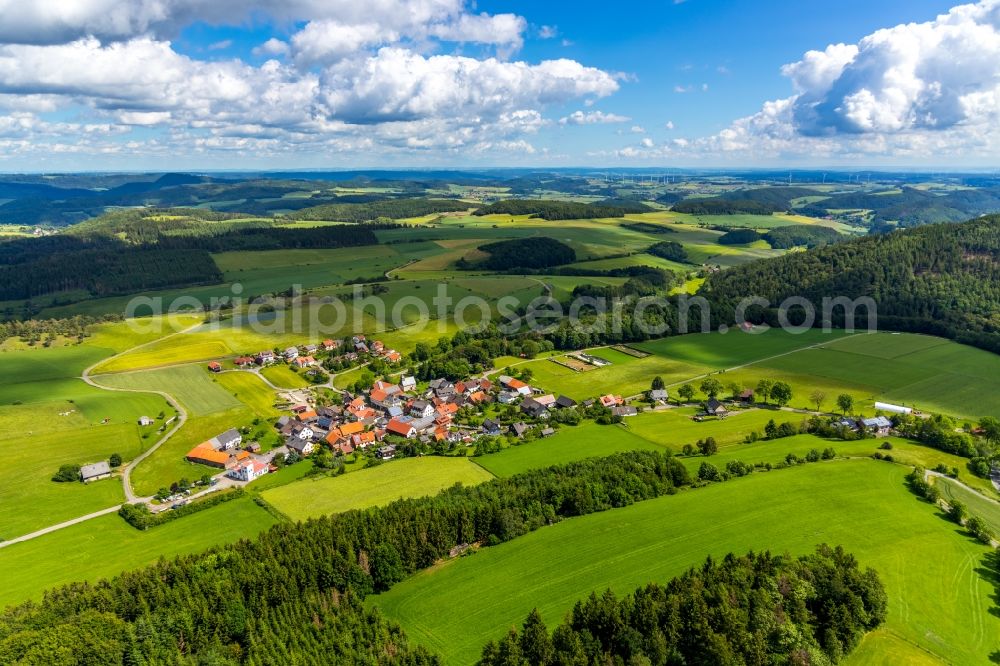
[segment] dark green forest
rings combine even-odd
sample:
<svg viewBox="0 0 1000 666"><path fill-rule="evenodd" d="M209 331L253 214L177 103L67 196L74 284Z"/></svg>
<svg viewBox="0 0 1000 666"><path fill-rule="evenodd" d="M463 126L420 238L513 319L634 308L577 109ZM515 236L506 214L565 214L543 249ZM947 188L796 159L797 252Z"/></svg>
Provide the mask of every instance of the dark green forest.
<svg viewBox="0 0 1000 666"><path fill-rule="evenodd" d="M905 186L899 193L853 192L835 195L802 208L799 213L820 217L828 215L830 210L846 209L872 210L874 222L898 222L900 226L909 227L925 224L963 221L973 216L1000 211L1000 189L994 187L974 190L958 190L942 195Z"/></svg>
<svg viewBox="0 0 1000 666"><path fill-rule="evenodd" d="M731 228L716 241L724 245L736 245L753 243L759 240L766 240L773 249L790 249L796 247L804 247L811 248L819 245L846 240L847 237L830 228L817 225L791 225L773 228L762 234L755 229L739 228Z"/></svg>
<svg viewBox="0 0 1000 666"><path fill-rule="evenodd" d="M475 207L475 204L451 199L437 199L410 198L406 199L392 199L361 203L334 203L310 207L290 213L288 217L295 220L324 221L337 221L358 223L373 221L380 218L399 219L449 212L462 211Z"/></svg>
<svg viewBox="0 0 1000 666"><path fill-rule="evenodd" d="M651 208L643 203L617 200L608 203L600 202L587 204L575 202L529 199L507 199L478 209L473 214L479 216L493 214L524 215L549 220L562 220L596 218L617 218L629 214L651 212Z"/></svg>
<svg viewBox="0 0 1000 666"><path fill-rule="evenodd" d="M691 481L683 464L661 452L631 452L530 472L468 488L457 485L434 497L398 501L386 507L344 513L293 525L282 523L257 538L166 561L95 584L71 584L49 591L42 602L10 607L0 615L0 663L200 664L361 663L425 664L438 663L422 649L409 646L399 629L361 606L359 599L372 592L384 591L407 575L435 563L457 545L479 543L490 547L565 518L612 509L674 492Z"/></svg>
<svg viewBox="0 0 1000 666"><path fill-rule="evenodd" d="M537 269L573 263L576 259L576 253L571 247L550 237L534 237L501 241L483 245L478 248L489 254L488 258L478 264L471 266L463 264L460 268L479 267L500 272L521 269Z"/></svg>
<svg viewBox="0 0 1000 666"><path fill-rule="evenodd" d="M994 351L1000 351L1000 323L995 316L1000 309L1000 216L988 216L964 223L929 225L883 235L873 235L740 266L710 276L699 292L711 302L713 319L729 324L738 303L749 294L770 300L772 308L750 308L750 317L776 324L776 306L792 295L806 298L821 312L823 297L870 297L877 303L880 328L926 333L948 337Z"/></svg>
<svg viewBox="0 0 1000 666"><path fill-rule="evenodd" d="M841 549L822 545L812 555L796 558L754 552L741 557L728 554L720 563L711 559L664 585L652 583L619 600L610 590L577 603L567 618L550 634L536 610L529 615L519 632L513 629L503 638L484 647L480 666L580 664L809 664L837 663L849 653L866 633L881 625L887 615L887 595L874 569L861 570L855 558Z"/></svg>
<svg viewBox="0 0 1000 666"><path fill-rule="evenodd" d="M727 199L721 198L710 198L686 199L675 204L671 207L674 212L696 215L735 215L739 214L760 215L770 215L776 212L781 212L785 208L768 203L763 203L745 199Z"/></svg>
<svg viewBox="0 0 1000 666"><path fill-rule="evenodd" d="M653 245L646 250L647 253L664 259L681 263L688 263L689 259L686 251L683 245L675 241L662 241Z"/></svg>
<svg viewBox="0 0 1000 666"><path fill-rule="evenodd" d="M21 239L0 243L0 300L20 300L53 293L83 290L94 296L124 294L167 287L221 282L222 275L211 256L211 252L297 248L336 248L378 244L371 225L359 226L351 225L293 229L270 226L241 228L203 226L200 232L186 235L141 235L145 242L136 244L100 234L64 234L39 238Z"/></svg>

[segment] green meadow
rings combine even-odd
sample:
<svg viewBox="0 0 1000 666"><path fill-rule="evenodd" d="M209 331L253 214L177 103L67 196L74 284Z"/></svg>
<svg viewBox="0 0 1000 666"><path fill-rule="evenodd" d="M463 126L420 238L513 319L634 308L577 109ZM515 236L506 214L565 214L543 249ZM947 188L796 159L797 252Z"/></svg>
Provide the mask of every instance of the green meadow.
<svg viewBox="0 0 1000 666"><path fill-rule="evenodd" d="M444 657L446 663L472 663L486 641L497 638L537 607L550 627L559 622L579 598L609 588L622 595L650 581L666 581L712 556L766 549L803 555L820 543L843 545L865 565L877 568L890 598L887 624L866 638L846 663L863 665L891 654L891 663L947 662L968 664L989 662L1000 627L1000 617L995 612L995 587L981 572L988 549L974 542L906 490L903 480L907 468L873 461L833 461L751 476L566 521L424 571L367 601L401 624L409 636Z"/></svg>
<svg viewBox="0 0 1000 666"><path fill-rule="evenodd" d="M98 375L93 377L94 381L103 386L132 391L164 391L179 401L192 416L201 416L237 407L243 404L219 385L219 378L202 365L182 365L166 368L117 374Z"/></svg>
<svg viewBox="0 0 1000 666"><path fill-rule="evenodd" d="M264 491L262 498L295 521L344 511L388 504L398 499L431 495L455 484L476 485L492 478L491 474L465 458L422 457L401 459L341 476L306 479Z"/></svg>
<svg viewBox="0 0 1000 666"><path fill-rule="evenodd" d="M247 497L222 504L173 522L145 531L139 531L114 514L99 517L37 538L0 549L0 570L17 574L4 576L4 585L0 587L0 608L28 600L39 600L44 590L63 584L78 581L93 582L152 564L161 558L202 551L216 545L252 537L276 523L276 519Z"/></svg>
<svg viewBox="0 0 1000 666"><path fill-rule="evenodd" d="M972 491L949 478L935 477L933 481L934 485L940 490L942 498L949 502L957 500L965 504L970 516L977 516L986 521L995 534L1000 532L1000 503L998 503L995 490L992 497L986 497L979 492Z"/></svg>
<svg viewBox="0 0 1000 666"><path fill-rule="evenodd" d="M602 457L629 450L664 450L663 446L632 434L624 427L615 425L603 426L587 421L578 426L566 426L557 431L555 435L525 443L513 445L497 453L471 458L474 462L498 477L508 477L527 470L547 467L592 457Z"/></svg>
<svg viewBox="0 0 1000 666"><path fill-rule="evenodd" d="M719 378L725 383L736 381L752 387L760 377L788 380L795 390L792 406L807 406L809 395L815 389L825 390L830 397L829 410L837 393L845 391L854 395L858 407L871 411L875 400L901 404L925 411L941 412L961 417L976 419L983 416L1000 416L1000 357L985 351L930 336L881 332L873 334L850 336L819 347L761 361Z"/></svg>

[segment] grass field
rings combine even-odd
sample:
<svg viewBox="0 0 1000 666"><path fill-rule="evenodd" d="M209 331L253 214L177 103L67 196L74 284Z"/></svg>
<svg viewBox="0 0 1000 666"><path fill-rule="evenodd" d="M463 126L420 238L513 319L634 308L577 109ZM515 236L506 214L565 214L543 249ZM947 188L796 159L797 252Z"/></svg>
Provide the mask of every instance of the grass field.
<svg viewBox="0 0 1000 666"><path fill-rule="evenodd" d="M257 416L269 419L276 418L281 414L275 407L276 395L275 391L268 387L263 380L253 372L222 372L214 378L218 385L230 393L232 397L251 408Z"/></svg>
<svg viewBox="0 0 1000 666"><path fill-rule="evenodd" d="M498 453L472 458L473 461L498 477L508 477L530 469L541 468L591 457L602 457L629 450L664 450L663 446L632 434L627 429L620 426L603 426L587 422L577 426L566 426L550 437L510 447Z"/></svg>
<svg viewBox="0 0 1000 666"><path fill-rule="evenodd" d="M794 388L796 384L802 387L792 404L804 405L812 388L828 389L829 394L847 388L861 399L860 407L870 408L875 399L899 403L926 411L938 411L962 417L1000 416L1000 356L942 339L912 334L878 333L848 337L823 346L760 362L742 370L737 378L751 386L760 376L789 377ZM724 381L732 381L728 374Z"/></svg>
<svg viewBox="0 0 1000 666"><path fill-rule="evenodd" d="M200 416L241 406L241 402L220 386L218 378L201 365L184 365L167 368L138 372L94 376L94 381L105 386L136 391L153 390L165 391L179 401L192 416Z"/></svg>
<svg viewBox="0 0 1000 666"><path fill-rule="evenodd" d="M984 497L981 493L974 492L948 478L934 477L934 484L941 492L942 498L948 501L958 500L964 503L970 515L978 516L987 522L996 534L1000 534L1000 505L995 497L991 499Z"/></svg>
<svg viewBox="0 0 1000 666"><path fill-rule="evenodd" d="M536 606L550 626L560 621L576 600L607 587L624 594L651 580L664 582L707 557L765 549L806 554L818 543L841 544L879 572L889 595L889 618L885 627L866 639L847 663L866 664L889 653L892 663L946 662L967 664L988 663L1000 628L1000 617L993 613L993 586L979 571L988 550L966 537L903 487L904 467L869 461L835 461L748 477L615 510L569 520L420 573L369 602L402 624L410 637L443 656L447 663L472 663L484 642L502 636L508 627L519 623Z"/></svg>
<svg viewBox="0 0 1000 666"><path fill-rule="evenodd" d="M603 393L633 395L648 390L654 376L661 376L667 384L681 383L709 372L742 364L842 337L844 333L835 331L827 334L817 330L811 330L799 336L774 329L760 335L752 335L736 332L725 335L717 334L681 336L632 345L652 355L640 359L604 348L593 349L587 351L612 361L612 365L580 373L546 360L537 360L521 365L533 372L532 383L549 391L566 394L579 399Z"/></svg>
<svg viewBox="0 0 1000 666"><path fill-rule="evenodd" d="M464 458L423 457L403 459L338 477L325 477L315 480L307 479L265 491L262 497L293 520L298 520L355 509L388 504L397 499L432 495L456 483L474 485L489 480L493 475Z"/></svg>
<svg viewBox="0 0 1000 666"><path fill-rule="evenodd" d="M4 585L0 586L0 608L30 599L39 600L44 590L60 584L76 581L92 582L154 563L160 558L201 551L212 546L251 537L274 524L276 520L249 498L232 501L144 532L135 529L115 514L104 516L25 542L0 549L0 570L18 573L4 576Z"/></svg>
<svg viewBox="0 0 1000 666"><path fill-rule="evenodd" d="M215 411L208 414L189 418L179 431L134 469L131 479L135 492L140 495L148 496L182 478L197 479L206 473L218 473L217 469L189 462L184 459L185 454L193 447L222 432L229 428L239 428L250 424L254 417L253 411L240 403L236 403L240 406L223 411Z"/></svg>
<svg viewBox="0 0 1000 666"><path fill-rule="evenodd" d="M309 386L309 382L298 373L294 372L289 366L282 364L275 364L261 369L261 374L265 377L273 384L281 388L294 389L302 388Z"/></svg>

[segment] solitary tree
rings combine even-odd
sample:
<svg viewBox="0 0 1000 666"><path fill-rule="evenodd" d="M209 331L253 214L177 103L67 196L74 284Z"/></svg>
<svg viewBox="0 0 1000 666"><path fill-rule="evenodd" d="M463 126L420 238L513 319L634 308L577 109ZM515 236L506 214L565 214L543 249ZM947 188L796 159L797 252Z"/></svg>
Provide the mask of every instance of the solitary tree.
<svg viewBox="0 0 1000 666"><path fill-rule="evenodd" d="M792 390L790 385L783 381L779 381L774 383L773 387L771 389L771 398L780 406L785 406L792 399Z"/></svg>
<svg viewBox="0 0 1000 666"><path fill-rule="evenodd" d="M689 402L693 399L695 392L694 388L689 384L683 384L677 391L678 397L681 402Z"/></svg>
<svg viewBox="0 0 1000 666"><path fill-rule="evenodd" d="M768 402L774 382L768 379L762 379L757 383L756 394L762 402L766 404Z"/></svg>
<svg viewBox="0 0 1000 666"><path fill-rule="evenodd" d="M955 500L951 500L949 509L947 514L949 519L958 524L963 525L967 516L967 511L965 506L961 501Z"/></svg>
<svg viewBox="0 0 1000 666"><path fill-rule="evenodd" d="M113 468L119 467L122 463L122 459L121 455L117 453L113 453L109 458L109 466Z"/></svg>
<svg viewBox="0 0 1000 666"><path fill-rule="evenodd" d="M816 411L820 411L822 406L825 401L827 397L826 393L820 390L816 390L811 393L810 397L810 401L815 405Z"/></svg>
<svg viewBox="0 0 1000 666"><path fill-rule="evenodd" d="M709 456L716 454L718 450L717 443L713 436L698 441L698 447L702 455Z"/></svg>
<svg viewBox="0 0 1000 666"><path fill-rule="evenodd" d="M840 394L837 398L837 402L838 408L840 408L845 416L849 413L853 411L854 401L852 396L848 394Z"/></svg>
<svg viewBox="0 0 1000 666"><path fill-rule="evenodd" d="M722 383L717 379L713 377L708 377L702 381L700 388L702 392L706 394L710 398L716 398L723 389Z"/></svg>
<svg viewBox="0 0 1000 666"><path fill-rule="evenodd" d="M665 383L661 376L655 376L651 384L651 390L661 390L665 388Z"/></svg>

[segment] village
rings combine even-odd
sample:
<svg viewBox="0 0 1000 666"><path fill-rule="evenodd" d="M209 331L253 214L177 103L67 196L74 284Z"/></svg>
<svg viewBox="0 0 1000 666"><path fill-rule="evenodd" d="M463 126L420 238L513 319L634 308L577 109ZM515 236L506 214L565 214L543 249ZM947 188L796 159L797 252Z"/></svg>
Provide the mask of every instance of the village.
<svg viewBox="0 0 1000 666"><path fill-rule="evenodd" d="M384 463L401 455L409 456L430 453L461 455L499 450L502 445L492 440L521 441L552 436L564 423L579 423L581 413L601 423L616 423L649 409L656 411L680 406L685 391L681 389L677 404L669 403L670 393L664 388L654 388L638 396L602 395L582 399L549 393L514 375L488 373L455 381L439 378L421 382L402 369L375 381L369 389L355 392L336 390L339 400L319 400L315 391L303 390L284 394L297 400L284 406L287 413L273 423L279 443L263 452L258 441L246 441L234 426L193 448L185 456L189 462L219 470L209 479L203 478L204 489L191 488L159 499L165 505L152 510L181 506L195 497L222 489L242 486L279 469L287 462L297 462L325 449L338 459L363 457ZM325 340L321 343L286 348L283 352L267 350L232 360L235 369L257 369L282 362L301 371L320 366L323 358L357 365L378 358L398 369L404 357L381 342L358 335L346 340ZM724 401L713 396L701 403L693 421L724 419L738 411L755 405L754 389L743 389ZM892 433L893 422L880 414L871 418L842 417L830 420L833 427L856 436L885 437ZM911 409L878 402L879 412L909 414ZM213 373L224 371L221 362L213 361L206 366ZM591 357L600 366L600 357Z"/></svg>

